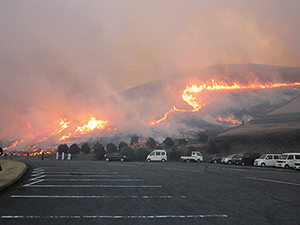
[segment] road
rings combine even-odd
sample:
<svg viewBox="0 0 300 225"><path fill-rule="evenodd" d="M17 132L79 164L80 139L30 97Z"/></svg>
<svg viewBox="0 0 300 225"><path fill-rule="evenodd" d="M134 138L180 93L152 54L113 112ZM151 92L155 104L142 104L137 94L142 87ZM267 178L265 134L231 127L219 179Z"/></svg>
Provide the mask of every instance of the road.
<svg viewBox="0 0 300 225"><path fill-rule="evenodd" d="M259 168L247 166L225 165L218 164L169 162L164 163L84 161L75 161L49 160L42 162L34 159L28 162L32 169L31 176L9 193L0 197L0 225L7 224L111 224L241 224L300 224L300 175L300 171L271 168Z"/></svg>

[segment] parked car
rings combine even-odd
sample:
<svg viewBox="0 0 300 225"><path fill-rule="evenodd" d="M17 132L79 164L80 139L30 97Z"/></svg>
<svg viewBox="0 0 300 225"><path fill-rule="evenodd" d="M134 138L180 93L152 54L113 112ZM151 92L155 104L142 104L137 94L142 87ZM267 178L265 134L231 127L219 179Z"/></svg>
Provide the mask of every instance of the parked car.
<svg viewBox="0 0 300 225"><path fill-rule="evenodd" d="M165 150L154 150L147 156L146 160L149 162L154 161L159 161L166 162L167 160L167 154Z"/></svg>
<svg viewBox="0 0 300 225"><path fill-rule="evenodd" d="M232 155L228 155L227 157L222 158L221 163L225 163L230 165L235 163L235 158L236 158L238 154L230 154Z"/></svg>
<svg viewBox="0 0 300 225"><path fill-rule="evenodd" d="M121 155L120 153L116 152L109 152L104 155L104 159L107 161L123 161L121 162L125 161L126 157L125 155Z"/></svg>
<svg viewBox="0 0 300 225"><path fill-rule="evenodd" d="M190 156L181 156L181 161L186 162L194 161L195 162L201 162L203 161L203 157L201 153L198 151L192 151Z"/></svg>
<svg viewBox="0 0 300 225"><path fill-rule="evenodd" d="M276 163L276 167L281 168L294 168L295 166L295 162L298 160L300 160L300 153L283 153L280 158L281 159L278 159Z"/></svg>
<svg viewBox="0 0 300 225"><path fill-rule="evenodd" d="M264 154L259 157L260 158L255 159L254 164L254 166L259 166L263 167L268 166L275 167L276 165L277 160L279 159L281 155L279 154Z"/></svg>
<svg viewBox="0 0 300 225"><path fill-rule="evenodd" d="M300 160L296 160L294 164L294 169L299 170L300 170Z"/></svg>
<svg viewBox="0 0 300 225"><path fill-rule="evenodd" d="M215 154L213 155L209 158L209 162L212 163L216 163L214 164L218 163L221 163L222 158L226 157L226 155L219 154Z"/></svg>
<svg viewBox="0 0 300 225"><path fill-rule="evenodd" d="M234 162L238 165L253 165L255 159L259 158L261 155L261 153L240 153L235 159L236 162Z"/></svg>

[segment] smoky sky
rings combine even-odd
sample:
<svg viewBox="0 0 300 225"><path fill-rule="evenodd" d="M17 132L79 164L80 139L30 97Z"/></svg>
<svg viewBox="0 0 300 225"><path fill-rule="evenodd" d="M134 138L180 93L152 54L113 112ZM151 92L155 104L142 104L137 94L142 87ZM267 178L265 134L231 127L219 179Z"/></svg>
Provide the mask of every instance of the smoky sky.
<svg viewBox="0 0 300 225"><path fill-rule="evenodd" d="M256 63L287 66L300 66L300 31L299 27L300 15L300 2L296 0L285 1L277 0L224 0L207 1L203 0L90 0L53 0L49 1L29 0L23 1L11 0L0 2L0 68L1 118L0 133L8 136L17 131L41 125L58 118L81 114L99 113L99 108L88 108L100 99L135 86L173 74L180 73L218 64L241 63Z"/></svg>

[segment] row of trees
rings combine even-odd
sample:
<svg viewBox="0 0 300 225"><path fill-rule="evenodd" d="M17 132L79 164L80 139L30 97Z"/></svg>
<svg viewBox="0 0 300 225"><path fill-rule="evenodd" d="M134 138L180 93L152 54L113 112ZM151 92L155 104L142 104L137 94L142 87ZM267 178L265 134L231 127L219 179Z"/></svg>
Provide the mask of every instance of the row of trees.
<svg viewBox="0 0 300 225"><path fill-rule="evenodd" d="M104 147L101 143L97 142L92 148L95 154L96 159L100 160L100 159L104 158L104 154L107 152L119 152L124 155L126 155L129 160L144 160L149 153L158 146L155 140L151 136L147 141L145 147L140 147L139 137L135 135L130 139L130 145L123 141L118 145L118 146L111 142ZM74 142L70 147L66 144L62 144L58 146L58 151L61 155L62 152L67 153L74 154L78 154L81 152L87 154L91 152L91 149L87 141L80 146ZM170 155L171 158L178 158L183 153L174 146L174 142L169 136L162 142L165 148L172 148ZM204 136L204 138L202 133L199 137L199 141L202 142L207 141L208 136ZM178 142L179 145L184 145L187 143L187 139L179 139ZM189 152L195 150L192 146L189 148Z"/></svg>

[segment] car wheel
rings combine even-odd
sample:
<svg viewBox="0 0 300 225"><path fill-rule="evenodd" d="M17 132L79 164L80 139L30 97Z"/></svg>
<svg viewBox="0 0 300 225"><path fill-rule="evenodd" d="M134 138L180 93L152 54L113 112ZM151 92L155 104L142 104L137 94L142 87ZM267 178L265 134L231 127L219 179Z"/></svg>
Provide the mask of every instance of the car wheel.
<svg viewBox="0 0 300 225"><path fill-rule="evenodd" d="M121 158L120 161L123 162L124 160L124 158Z"/></svg>
<svg viewBox="0 0 300 225"><path fill-rule="evenodd" d="M261 166L264 167L267 165L264 163L262 163Z"/></svg>
<svg viewBox="0 0 300 225"><path fill-rule="evenodd" d="M285 169L289 169L289 165L287 163L284 167Z"/></svg>
<svg viewBox="0 0 300 225"><path fill-rule="evenodd" d="M202 161L199 159L197 159L197 162L200 163Z"/></svg>
<svg viewBox="0 0 300 225"><path fill-rule="evenodd" d="M166 160L164 159L160 160L163 162L166 162Z"/></svg>
<svg viewBox="0 0 300 225"><path fill-rule="evenodd" d="M108 162L110 159L109 158L105 158L106 161Z"/></svg>
<svg viewBox="0 0 300 225"><path fill-rule="evenodd" d="M188 159L185 161L188 163L191 161Z"/></svg>
<svg viewBox="0 0 300 225"><path fill-rule="evenodd" d="M218 163L217 160L214 160L213 163L216 164Z"/></svg>
<svg viewBox="0 0 300 225"><path fill-rule="evenodd" d="M151 162L151 159L147 159L147 162Z"/></svg>
<svg viewBox="0 0 300 225"><path fill-rule="evenodd" d="M232 161L229 160L228 163L230 166L232 163Z"/></svg>
<svg viewBox="0 0 300 225"><path fill-rule="evenodd" d="M245 162L241 162L241 165L245 166Z"/></svg>

